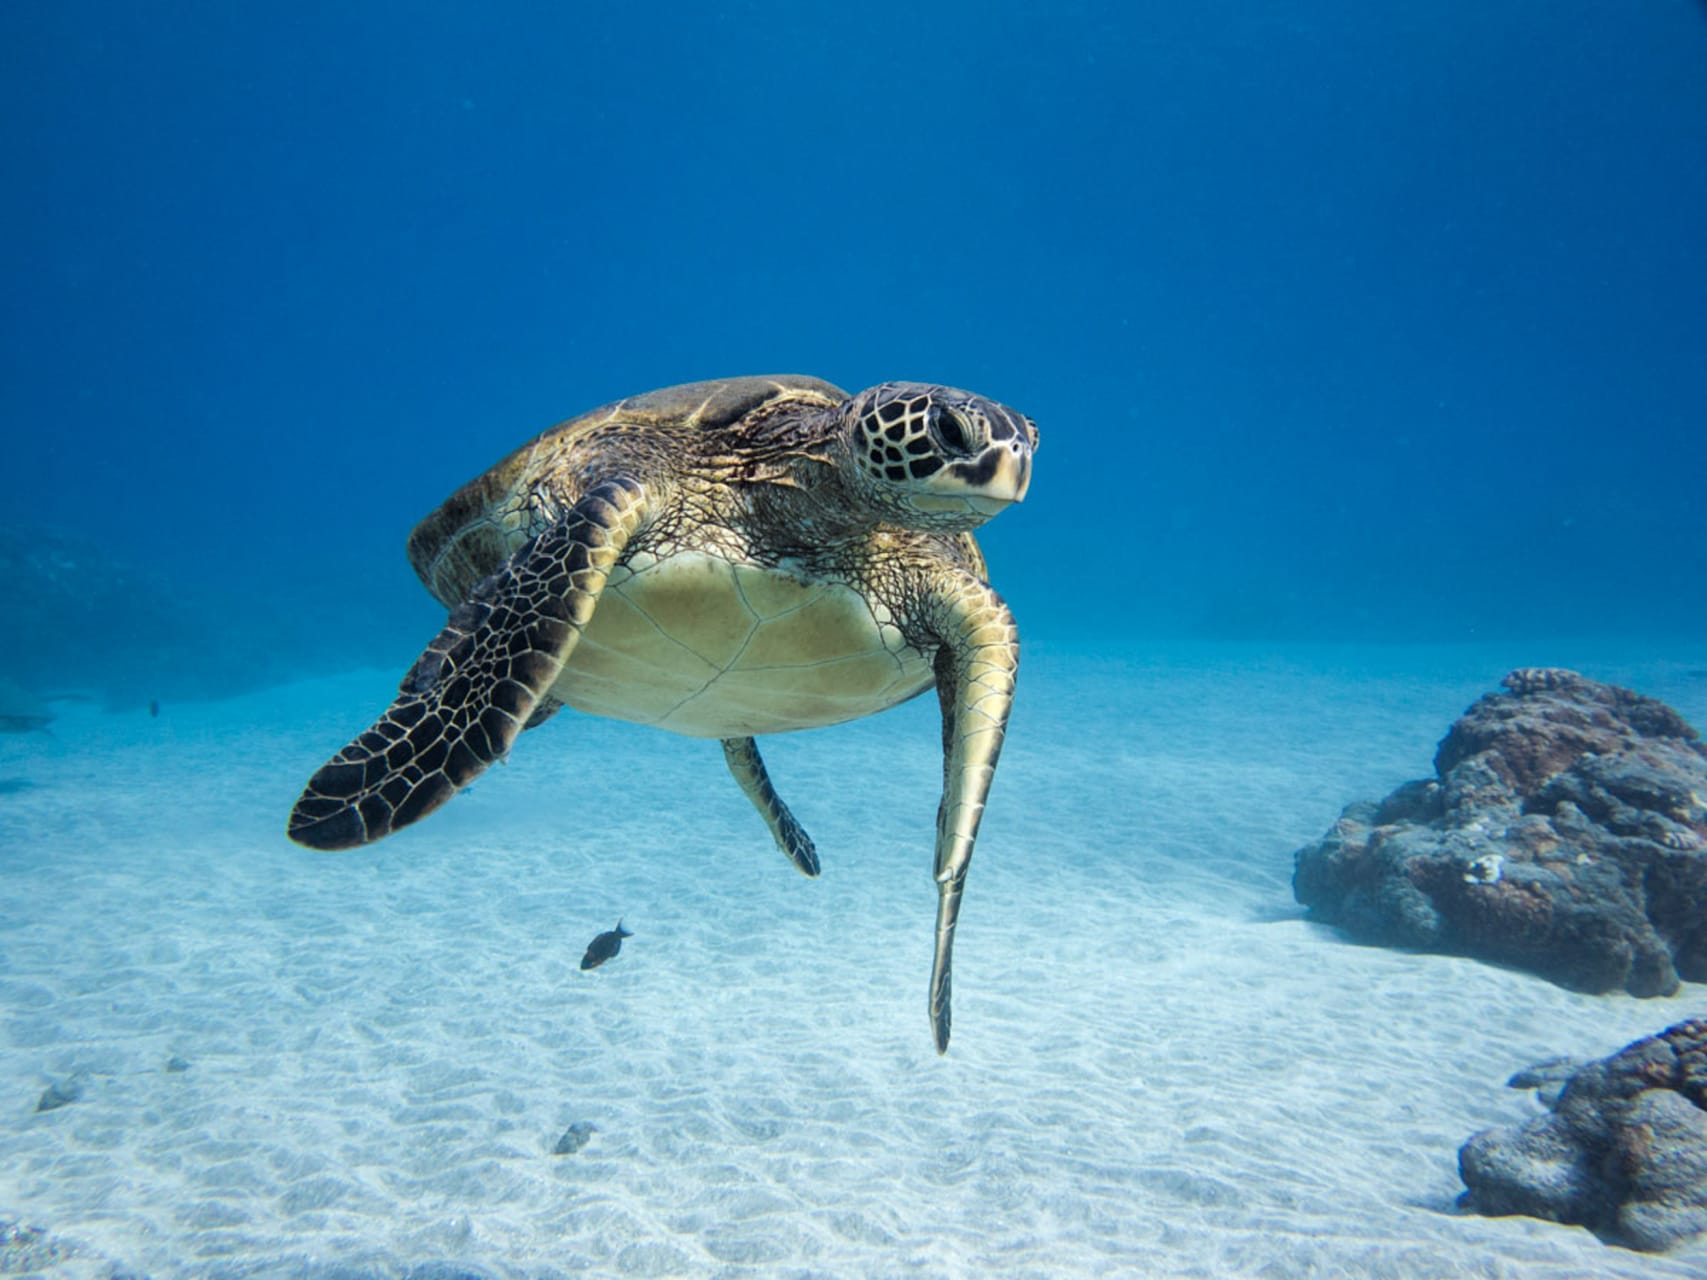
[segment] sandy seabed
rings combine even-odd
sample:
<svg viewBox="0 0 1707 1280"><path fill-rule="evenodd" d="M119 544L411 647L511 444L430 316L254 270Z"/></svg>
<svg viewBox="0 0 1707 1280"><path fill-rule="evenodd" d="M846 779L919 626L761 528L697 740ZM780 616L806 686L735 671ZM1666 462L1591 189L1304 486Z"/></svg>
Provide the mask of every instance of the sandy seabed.
<svg viewBox="0 0 1707 1280"><path fill-rule="evenodd" d="M1359 947L1304 921L1289 892L1293 850L1323 833L1344 805L1425 773L1452 718L1513 665L1564 664L1660 697L1707 724L1704 655L1489 648L1195 649L1125 656L1043 647L1028 652L1014 720L972 873L957 946L954 1045L935 1055L924 1010L934 904L929 848L940 776L934 699L841 728L766 741L773 777L819 846L825 874L811 882L790 868L725 772L718 746L564 713L438 815L368 851L314 854L284 840L285 813L305 777L390 699L396 672L352 673L220 703L120 714L64 703L51 733L0 738L0 1217L45 1233L0 1249L0 1268L89 1277L712 1276L1682 1277L1707 1275L1707 1244L1657 1258L1608 1247L1576 1227L1458 1214L1456 1149L1475 1130L1533 1115L1539 1104L1502 1083L1515 1069L1552 1055L1599 1056L1707 1007L1701 986L1661 1000L1584 996L1472 961ZM582 948L621 917L634 934L615 962L582 974ZM44 1088L76 1080L78 1101L37 1113ZM594 1126L583 1150L552 1154L570 1124Z"/></svg>

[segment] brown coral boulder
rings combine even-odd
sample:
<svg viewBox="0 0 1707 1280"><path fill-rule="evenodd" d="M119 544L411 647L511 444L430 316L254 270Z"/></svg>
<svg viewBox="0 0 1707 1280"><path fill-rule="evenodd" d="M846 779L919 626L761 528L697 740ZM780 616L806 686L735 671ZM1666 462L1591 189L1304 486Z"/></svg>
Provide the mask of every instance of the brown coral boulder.
<svg viewBox="0 0 1707 1280"><path fill-rule="evenodd" d="M1512 672L1503 682L1506 691L1481 697L1453 727L1436 751L1436 777L1403 785L1380 803L1353 803L1320 841L1297 852L1294 893L1313 919L1338 926L1363 941L1463 954L1527 969L1571 988L1595 993L1622 989L1639 996L1671 994L1682 979L1707 981L1707 748L1677 712L1656 700L1561 669L1533 668Z"/></svg>
<svg viewBox="0 0 1707 1280"><path fill-rule="evenodd" d="M1629 1045L1614 1055L1575 1070L1551 1102L1551 1111L1517 1126L1485 1130L1473 1136L1459 1151L1460 1172L1467 1187L1460 1206L1489 1216L1525 1215L1585 1226L1607 1241L1649 1251L1666 1250L1707 1229L1707 1020L1691 1020ZM1534 1068L1513 1078L1514 1087L1531 1087L1539 1080Z"/></svg>

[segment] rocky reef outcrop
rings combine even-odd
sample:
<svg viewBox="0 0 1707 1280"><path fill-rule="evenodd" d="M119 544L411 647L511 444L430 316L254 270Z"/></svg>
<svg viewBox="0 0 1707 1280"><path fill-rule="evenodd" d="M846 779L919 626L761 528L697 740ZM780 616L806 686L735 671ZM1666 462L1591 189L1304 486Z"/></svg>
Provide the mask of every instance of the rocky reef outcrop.
<svg viewBox="0 0 1707 1280"><path fill-rule="evenodd" d="M312 671L391 661L397 646L417 644L418 633L430 635L437 609L409 583L399 610L413 625L399 625L388 618L391 596L377 590L369 600L287 591L279 581L281 566L246 558L234 544L229 577L215 581L172 564L132 561L124 548L104 545L75 532L0 524L0 595L5 601L5 624L0 633L0 731L31 729L31 719L52 718L37 705L44 699L89 698L115 708L143 708L150 702L224 697Z"/></svg>
<svg viewBox="0 0 1707 1280"><path fill-rule="evenodd" d="M1623 990L1640 997L1671 994L1683 980L1707 981L1707 751L1694 728L1662 702L1555 667L1512 671L1500 692L1481 697L1452 727L1435 754L1435 777L1404 784L1380 802L1350 804L1323 839L1297 852L1293 891L1314 920L1334 925L1361 941L1467 955L1532 971L1571 989L1594 993Z"/></svg>
<svg viewBox="0 0 1707 1280"><path fill-rule="evenodd" d="M1516 1075L1510 1083L1517 1087L1539 1087L1551 1110L1520 1125L1481 1131L1466 1142L1459 1152L1460 1172L1467 1187L1460 1207L1491 1216L1525 1215L1585 1226L1607 1241L1646 1251L1666 1250L1707 1230L1707 1019L1684 1022L1631 1044L1612 1056L1569 1071L1560 1088L1556 1061Z"/></svg>
<svg viewBox="0 0 1707 1280"><path fill-rule="evenodd" d="M125 562L117 552L71 533L0 525L0 591L6 599L8 625L0 631L0 667L8 684L0 701L0 715L17 716L21 688L35 695L91 697L116 706L141 706L154 697L178 698L223 674L232 661L211 638L218 634L207 616L161 575Z"/></svg>

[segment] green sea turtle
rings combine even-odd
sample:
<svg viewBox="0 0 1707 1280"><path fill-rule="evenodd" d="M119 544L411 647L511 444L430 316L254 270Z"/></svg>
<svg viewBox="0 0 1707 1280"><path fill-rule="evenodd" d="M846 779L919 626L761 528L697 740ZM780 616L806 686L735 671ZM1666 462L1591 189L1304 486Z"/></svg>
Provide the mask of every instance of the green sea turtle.
<svg viewBox="0 0 1707 1280"><path fill-rule="evenodd" d="M853 397L818 379L777 375L678 386L618 401L551 428L460 489L412 531L408 555L428 590L452 611L447 625L408 672L390 709L313 775L290 817L290 838L317 849L343 849L374 841L436 809L560 706L721 740L729 768L786 855L808 876L820 870L814 844L774 790L754 740L757 735L828 725L876 713L936 686L943 716L944 790L937 820L935 870L939 899L929 1010L938 1051L949 1042L951 948L965 876L1005 731L1017 668L1018 634L970 531L1025 496L1038 435L1032 421L1011 409L959 389L887 382Z"/></svg>

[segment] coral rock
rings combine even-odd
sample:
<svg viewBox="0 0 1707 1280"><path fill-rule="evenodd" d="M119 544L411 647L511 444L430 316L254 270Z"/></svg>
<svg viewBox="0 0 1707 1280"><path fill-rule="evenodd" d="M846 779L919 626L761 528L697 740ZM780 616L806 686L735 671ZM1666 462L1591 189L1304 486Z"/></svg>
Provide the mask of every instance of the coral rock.
<svg viewBox="0 0 1707 1280"><path fill-rule="evenodd" d="M1707 1020L1692 1020L1630 1045L1613 1056L1577 1068L1557 1094L1550 1112L1518 1126L1481 1131L1464 1144L1459 1153L1460 1172L1467 1187L1460 1206L1486 1215L1527 1215L1588 1227L1606 1241L1648 1251L1666 1250L1707 1229ZM1557 1062L1520 1072L1511 1083L1527 1088L1534 1079L1551 1082Z"/></svg>
<svg viewBox="0 0 1707 1280"><path fill-rule="evenodd" d="M1679 713L1656 700L1557 668L1525 668L1505 677L1505 692L1483 696L1452 727L1435 754L1435 777L1405 784L1379 803L1351 804L1322 840L1297 852L1294 894L1316 920L1338 926L1363 941L1463 954L1527 969L1573 989L1649 996L1673 993L1682 979L1707 981L1707 749Z"/></svg>

